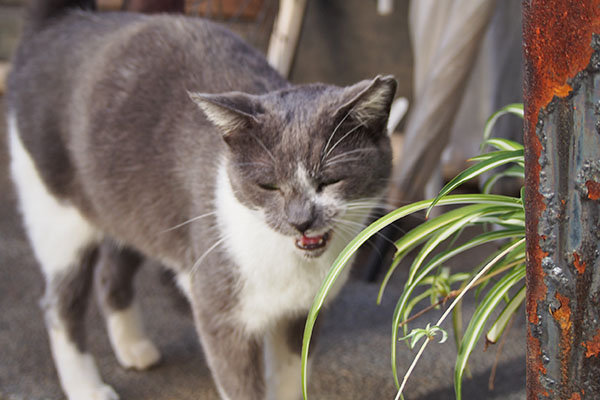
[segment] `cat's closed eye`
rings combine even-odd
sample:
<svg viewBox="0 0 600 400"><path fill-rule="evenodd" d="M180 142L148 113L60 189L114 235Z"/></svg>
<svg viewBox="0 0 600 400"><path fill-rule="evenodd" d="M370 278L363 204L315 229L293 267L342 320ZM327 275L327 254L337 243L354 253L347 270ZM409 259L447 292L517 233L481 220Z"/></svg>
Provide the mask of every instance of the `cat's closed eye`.
<svg viewBox="0 0 600 400"><path fill-rule="evenodd" d="M340 178L336 178L338 179L331 179L325 180L319 183L317 187L317 192L321 192L325 187L333 185L338 183L342 181L344 179Z"/></svg>
<svg viewBox="0 0 600 400"><path fill-rule="evenodd" d="M261 189L269 191L275 191L279 190L279 188L276 184L272 183L258 183L258 185Z"/></svg>

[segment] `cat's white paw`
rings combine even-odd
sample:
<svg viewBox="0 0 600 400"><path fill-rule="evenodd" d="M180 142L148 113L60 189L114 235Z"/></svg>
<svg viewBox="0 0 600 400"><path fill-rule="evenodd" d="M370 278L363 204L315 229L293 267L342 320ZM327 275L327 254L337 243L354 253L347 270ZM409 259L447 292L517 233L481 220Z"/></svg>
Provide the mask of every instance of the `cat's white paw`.
<svg viewBox="0 0 600 400"><path fill-rule="evenodd" d="M143 339L138 341L129 343L123 343L121 342L116 350L116 355L119 362L124 368L142 370L149 368L159 362L161 357L160 353L156 346L148 339Z"/></svg>
<svg viewBox="0 0 600 400"><path fill-rule="evenodd" d="M119 397L115 391L108 385L101 383L101 384L88 387L82 387L72 388L67 394L68 400L119 400Z"/></svg>
<svg viewBox="0 0 600 400"><path fill-rule="evenodd" d="M135 304L129 308L124 310L113 312L107 319L109 335L110 340L117 358L123 368L142 370L156 364L160 359L160 353L156 346L148 339L144 331L140 313L137 306Z"/></svg>

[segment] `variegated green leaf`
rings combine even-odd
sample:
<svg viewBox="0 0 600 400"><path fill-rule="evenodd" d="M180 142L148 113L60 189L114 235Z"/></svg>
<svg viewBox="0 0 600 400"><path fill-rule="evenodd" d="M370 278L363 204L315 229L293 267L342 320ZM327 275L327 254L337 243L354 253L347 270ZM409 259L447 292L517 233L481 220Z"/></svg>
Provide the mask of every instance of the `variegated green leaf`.
<svg viewBox="0 0 600 400"><path fill-rule="evenodd" d="M501 196L508 200L507 202L502 202L500 198L493 197L494 202L490 203L474 204L449 211L437 217L423 223L409 232L396 242L397 251L392 264L388 270L382 282L378 295L378 303L380 303L383 293L388 282L399 263L412 249L426 240L437 231L457 221L468 220L471 216L487 211L493 212L497 206L506 208L506 210L517 210L523 207L516 199L509 197ZM482 199L492 200L492 195L473 195L473 199L484 200ZM415 275L415 270L411 268L408 279L408 284L412 281Z"/></svg>
<svg viewBox="0 0 600 400"><path fill-rule="evenodd" d="M498 282L493 286L483 300L478 306L465 332L458 352L455 370L455 380L454 378L456 400L462 400L462 377L468 359L484 328L489 317L497 305L512 286L524 279L525 273L525 266L519 268L515 268L508 273Z"/></svg>
<svg viewBox="0 0 600 400"><path fill-rule="evenodd" d="M493 174L486 180L482 188L482 193L486 194L490 193L495 183L499 180L503 178L508 177L515 178L523 180L524 178L524 168L520 165L514 165L509 168L501 172Z"/></svg>
<svg viewBox="0 0 600 400"><path fill-rule="evenodd" d="M445 196L457 187L466 182L483 173L493 169L501 165L523 159L523 150L517 150L510 152L502 152L504 153L478 163L466 169L454 178L443 188L435 199L431 203L427 210L427 216L432 208Z"/></svg>
<svg viewBox="0 0 600 400"><path fill-rule="evenodd" d="M486 122L484 129L483 138L484 141L490 137L493 127L498 119L502 116L507 114L511 114L519 116L523 119L524 111L523 104L509 104L501 109L490 116Z"/></svg>
<svg viewBox="0 0 600 400"><path fill-rule="evenodd" d="M525 298L526 289L524 284L521 289L513 296L503 310L486 335L486 340L490 343L496 343L498 339L502 334L508 323L521 304L522 304Z"/></svg>
<svg viewBox="0 0 600 400"><path fill-rule="evenodd" d="M517 142L508 139L500 138L490 138L492 139L485 140L482 144L482 146L490 146L495 148L499 150L513 151L514 150L520 150L525 149L523 145Z"/></svg>

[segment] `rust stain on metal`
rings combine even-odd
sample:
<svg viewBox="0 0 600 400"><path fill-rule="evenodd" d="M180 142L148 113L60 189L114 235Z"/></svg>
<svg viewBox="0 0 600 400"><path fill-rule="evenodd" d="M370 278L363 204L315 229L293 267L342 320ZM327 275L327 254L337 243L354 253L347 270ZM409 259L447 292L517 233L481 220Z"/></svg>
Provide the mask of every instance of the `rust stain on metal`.
<svg viewBox="0 0 600 400"><path fill-rule="evenodd" d="M571 315L571 311L569 305L570 299L564 296L557 292L555 298L560 302L560 307L553 312L552 311L552 315L559 324L561 328L563 339L565 334L569 333L572 326ZM566 344L568 349L571 345Z"/></svg>
<svg viewBox="0 0 600 400"><path fill-rule="evenodd" d="M554 88L553 95L560 97L564 97L568 95L573 89L569 84L565 84L558 87Z"/></svg>
<svg viewBox="0 0 600 400"><path fill-rule="evenodd" d="M568 368L571 351L572 325L570 304L569 298L562 295L558 292L556 292L555 297L560 303L560 307L551 313L554 318L558 323L560 327L560 335L561 373L563 382L569 382L569 375Z"/></svg>
<svg viewBox="0 0 600 400"><path fill-rule="evenodd" d="M571 397L570 396L569 400L581 400L581 394L576 392L577 393L573 393Z"/></svg>
<svg viewBox="0 0 600 400"><path fill-rule="evenodd" d="M600 183L596 182L592 180L589 180L585 182L588 192L588 198L592 200L596 200L600 199Z"/></svg>
<svg viewBox="0 0 600 400"><path fill-rule="evenodd" d="M535 369L536 375L542 374L543 375L547 375L547 370L542 362L537 362L536 354L541 354L541 347L540 340L532 335L529 328L527 334L528 340L528 344L529 350L527 354L527 364ZM546 394L547 397L547 391Z"/></svg>
<svg viewBox="0 0 600 400"><path fill-rule="evenodd" d="M542 260L546 255L540 247L540 237L538 231L538 220L547 206L539 190L541 169L539 161L543 146L536 134L539 111L549 103L554 96L564 97L570 93L571 88L567 81L580 71L585 69L594 51L590 45L593 32L600 32L600 0L566 0L549 2L545 0L524 0L523 5L523 30L525 65L524 99L525 107L525 142L526 181L527 281L528 348L527 357L527 397L533 399L540 395L549 396L540 380L540 372L545 375L540 342L531 329L539 324L538 305L546 299L548 289L544 281L545 273L542 267ZM568 307L568 299L564 298L565 309L554 316L560 324L570 325L570 311Z"/></svg>
<svg viewBox="0 0 600 400"><path fill-rule="evenodd" d="M598 329L596 335L589 341L583 343L583 345L586 349L586 355L585 353L586 358L594 357L598 357L600 353L600 329Z"/></svg>
<svg viewBox="0 0 600 400"><path fill-rule="evenodd" d="M574 261L574 265L580 275L582 275L585 271L586 267L586 263L585 261L581 261L579 254L575 251L573 253Z"/></svg>
<svg viewBox="0 0 600 400"><path fill-rule="evenodd" d="M541 266L541 260L549 254L542 251L539 246L539 238L535 244L529 244L530 238L527 243L528 253L533 252L533 256L528 256L528 272L527 283L530 294L526 303L528 319L531 324L537 325L539 322L539 316L537 312L537 304L544 299L547 293L547 289L544 283L545 272L543 270Z"/></svg>
<svg viewBox="0 0 600 400"><path fill-rule="evenodd" d="M593 52L590 44L592 37L592 33L600 31L600 11L598 6L600 2L596 0L568 0L548 2L547 0L532 0L523 2L523 11L525 16L524 29L525 54L528 59L527 67L532 69L529 73L536 78L529 81L526 93L530 109L536 111L532 118L537 118L537 111L548 104L555 95L562 97L568 94L571 89L567 81L580 71L585 69Z"/></svg>

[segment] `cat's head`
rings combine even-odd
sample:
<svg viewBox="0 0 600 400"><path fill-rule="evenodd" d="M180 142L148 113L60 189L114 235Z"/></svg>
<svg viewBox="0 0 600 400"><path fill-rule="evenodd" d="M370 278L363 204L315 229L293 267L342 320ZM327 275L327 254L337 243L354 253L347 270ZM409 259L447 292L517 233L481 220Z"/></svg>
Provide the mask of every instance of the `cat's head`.
<svg viewBox="0 0 600 400"><path fill-rule="evenodd" d="M236 92L223 94L191 94L192 99L200 106L210 121L218 128L227 144L227 171L234 192L239 201L262 214L265 222L274 230L289 237L306 256L315 257L323 253L333 235L350 236L357 232L366 215L384 192L391 170L391 147L386 129L389 112L396 88L396 81L391 77L378 77L371 81L363 81L345 88L325 85L301 85L261 95L250 95Z"/></svg>

